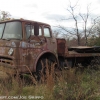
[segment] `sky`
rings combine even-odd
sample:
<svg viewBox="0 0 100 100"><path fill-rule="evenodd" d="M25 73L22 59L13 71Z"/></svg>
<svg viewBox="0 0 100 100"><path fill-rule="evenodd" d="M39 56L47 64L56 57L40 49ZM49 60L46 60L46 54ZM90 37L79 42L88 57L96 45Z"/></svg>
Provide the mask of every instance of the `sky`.
<svg viewBox="0 0 100 100"><path fill-rule="evenodd" d="M70 13L67 10L68 7L70 3L69 3L70 1L72 6L74 6L78 1L77 6L77 8L75 13L81 12L81 13L85 14L87 10L87 5L90 5L90 8L89 9L91 13L91 15L93 18L100 15L100 0L0 0L0 9L1 11L5 11L9 12L12 16L14 18L21 18L25 19L38 21L47 23L51 25L52 26L54 26L61 23L62 24L64 24L66 26L72 25L73 22L71 21L67 23L67 21L65 24L64 20L62 23L61 20L69 17L70 17Z"/></svg>

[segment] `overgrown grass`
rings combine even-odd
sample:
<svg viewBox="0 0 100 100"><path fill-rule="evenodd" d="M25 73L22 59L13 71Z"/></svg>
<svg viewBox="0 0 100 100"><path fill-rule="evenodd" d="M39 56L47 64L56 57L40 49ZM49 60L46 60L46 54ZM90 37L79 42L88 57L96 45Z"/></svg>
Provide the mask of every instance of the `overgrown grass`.
<svg viewBox="0 0 100 100"><path fill-rule="evenodd" d="M52 68L50 72L48 70L49 65L45 65L47 66L46 75L45 79L43 74L41 78L42 82L43 83L35 83L35 85L31 84L25 85L25 81L21 80L20 83L18 79L12 79L12 83L10 82L6 82L5 84L1 84L0 87L0 96L18 96L18 98L16 99L13 98L12 100L47 100L100 100L100 68L98 65L96 69L95 68L91 68L91 66L88 66L90 67L83 69L85 68L75 68L77 67L70 69L61 71L57 71L54 76L54 72L53 69L54 65L51 65L51 69ZM0 100L4 100L6 99L2 99Z"/></svg>

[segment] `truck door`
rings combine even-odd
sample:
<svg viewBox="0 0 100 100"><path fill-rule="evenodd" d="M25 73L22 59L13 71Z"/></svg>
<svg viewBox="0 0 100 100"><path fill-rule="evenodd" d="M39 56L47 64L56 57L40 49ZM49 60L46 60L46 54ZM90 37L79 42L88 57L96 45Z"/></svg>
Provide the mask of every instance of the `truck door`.
<svg viewBox="0 0 100 100"><path fill-rule="evenodd" d="M31 69L29 70L32 70L33 72L34 68L33 66L34 64L36 59L43 50L42 49L44 48L45 44L45 38L43 36L42 32L42 28L43 27L39 26L39 34L37 35L33 34L35 33L34 28L34 23L26 23L25 26L25 38L26 38L24 42L21 44L26 48L23 48L22 52L23 50L22 54L23 52L23 63Z"/></svg>
<svg viewBox="0 0 100 100"><path fill-rule="evenodd" d="M57 51L57 45L56 40L53 36L52 38L52 33L50 28L46 26L44 28L44 37L46 37L47 43L47 49L49 49L51 51L56 53Z"/></svg>
<svg viewBox="0 0 100 100"><path fill-rule="evenodd" d="M30 42L29 44L28 40L31 34L32 27L31 23L25 23L24 28L24 30L25 40L21 42L21 48L22 46L21 51L22 61L21 61L24 66L24 68L23 66L21 70L23 71L21 72L27 72L29 67L30 70L31 68L32 62L32 58L30 50Z"/></svg>

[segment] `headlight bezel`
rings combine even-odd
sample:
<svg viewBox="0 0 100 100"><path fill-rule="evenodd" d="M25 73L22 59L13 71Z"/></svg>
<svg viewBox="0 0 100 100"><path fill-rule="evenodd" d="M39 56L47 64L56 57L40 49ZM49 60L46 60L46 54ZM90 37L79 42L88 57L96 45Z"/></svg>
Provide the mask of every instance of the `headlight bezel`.
<svg viewBox="0 0 100 100"><path fill-rule="evenodd" d="M10 48L8 52L9 55L11 56L12 55L14 51L13 48Z"/></svg>

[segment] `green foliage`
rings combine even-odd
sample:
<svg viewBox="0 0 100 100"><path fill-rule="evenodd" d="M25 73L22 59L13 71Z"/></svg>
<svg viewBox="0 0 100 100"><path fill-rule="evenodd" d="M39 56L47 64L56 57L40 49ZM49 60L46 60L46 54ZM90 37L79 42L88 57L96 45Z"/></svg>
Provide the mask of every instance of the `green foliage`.
<svg viewBox="0 0 100 100"><path fill-rule="evenodd" d="M88 41L88 45L91 46L100 46L100 37L91 37Z"/></svg>

